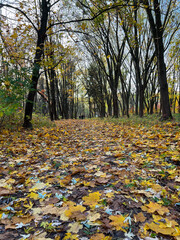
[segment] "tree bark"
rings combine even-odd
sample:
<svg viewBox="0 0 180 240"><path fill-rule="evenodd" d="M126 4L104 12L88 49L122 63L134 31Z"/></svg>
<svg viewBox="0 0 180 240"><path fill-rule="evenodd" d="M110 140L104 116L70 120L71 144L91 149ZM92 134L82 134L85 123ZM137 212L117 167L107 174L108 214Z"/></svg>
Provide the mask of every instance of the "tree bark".
<svg viewBox="0 0 180 240"><path fill-rule="evenodd" d="M112 91L113 105L113 117L118 118L119 116L119 111L118 100L117 89L116 89Z"/></svg>
<svg viewBox="0 0 180 240"><path fill-rule="evenodd" d="M149 4L148 0L144 0L143 2L146 6L146 10L150 26L154 41L156 53L157 60L158 74L158 79L160 87L161 104L162 114L161 119L164 120L168 119L172 119L172 116L170 107L169 96L167 78L166 71L166 67L164 59L164 55L165 49L164 51L163 37L163 33L164 29L162 24L161 19L160 5L159 0L155 0L153 1L154 7L154 12L155 16L153 19L153 15L151 10Z"/></svg>
<svg viewBox="0 0 180 240"><path fill-rule="evenodd" d="M26 102L25 110L24 121L23 127L32 129L32 122L31 124L33 108L35 95L36 95L38 81L39 77L40 69L40 64L42 56L43 56L44 44L46 38L46 34L48 18L49 13L50 9L48 5L48 2L50 2L46 0L42 0L41 11L42 16L41 17L41 23L40 28L37 32L37 42L36 51L34 59L31 82L28 95Z"/></svg>

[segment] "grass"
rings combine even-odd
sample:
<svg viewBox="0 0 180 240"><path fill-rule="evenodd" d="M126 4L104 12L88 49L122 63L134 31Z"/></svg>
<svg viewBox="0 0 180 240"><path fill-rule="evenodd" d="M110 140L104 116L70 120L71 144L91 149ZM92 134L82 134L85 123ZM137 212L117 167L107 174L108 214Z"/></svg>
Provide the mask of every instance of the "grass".
<svg viewBox="0 0 180 240"><path fill-rule="evenodd" d="M152 115L144 115L144 117L140 118L141 117L135 115L131 115L130 118L125 117L127 116L116 118L115 118L110 117L102 119L106 122L110 122L116 125L122 124L123 126L130 125L136 126L141 125L149 127L158 124L163 125L164 121L160 121L160 118L158 114L154 114ZM25 114L21 111L18 112L9 116L4 116L3 121L0 121L1 122L0 127L0 129L8 129L14 131L15 131L21 128L23 124L23 114ZM48 116L45 116L40 114L34 113L33 116L32 120L33 128L40 128L45 127L49 128L55 126L55 123L51 121L50 120ZM180 113L175 113L177 114L173 114L173 118L172 122L177 123L175 124L180 124ZM103 120L100 118L95 118L97 121L97 119L101 121ZM168 120L165 122L169 122Z"/></svg>
<svg viewBox="0 0 180 240"><path fill-rule="evenodd" d="M143 125L148 127L158 124L164 124L164 122L168 122L171 121L175 123L180 123L180 113L175 113L177 114L173 114L173 120L161 121L160 122L160 118L159 114L148 115L144 115L141 119L141 117L135 115L131 115L130 118L127 118L127 116L116 118L105 118L104 121L111 122L113 122L115 124L132 125L136 125L135 126L139 125Z"/></svg>
<svg viewBox="0 0 180 240"><path fill-rule="evenodd" d="M9 130L14 131L18 130L22 128L23 124L24 113L21 111L19 111L9 116L4 116L2 120L1 119L0 129L5 129ZM53 127L56 125L47 117L49 116L40 115L42 114L33 113L32 122L34 130L36 128L48 127L47 128Z"/></svg>
<svg viewBox="0 0 180 240"><path fill-rule="evenodd" d="M33 128L40 128L45 127L49 128L51 127L55 127L55 123L50 120L48 116L46 116L39 114L34 113L33 116L32 120Z"/></svg>

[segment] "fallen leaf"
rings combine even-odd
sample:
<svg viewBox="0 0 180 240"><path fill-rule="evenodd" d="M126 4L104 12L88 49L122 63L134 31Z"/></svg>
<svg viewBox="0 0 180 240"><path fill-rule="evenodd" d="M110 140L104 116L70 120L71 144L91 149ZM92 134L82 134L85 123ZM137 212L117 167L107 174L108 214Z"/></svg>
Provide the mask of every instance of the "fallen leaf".
<svg viewBox="0 0 180 240"><path fill-rule="evenodd" d="M73 206L69 208L69 209L65 211L65 215L69 218L73 215L74 217L76 212L77 213L81 212L81 213L85 211L86 209L86 208L80 205L76 205L78 206Z"/></svg>
<svg viewBox="0 0 180 240"><path fill-rule="evenodd" d="M109 219L113 221L109 223L111 224L109 225L113 225L111 226L115 227L116 230L120 230L125 232L127 231L123 228L125 228L129 226L129 223L127 222L125 222L126 217L125 217L121 215L117 215L113 216L114 215L110 216L109 215Z"/></svg>
<svg viewBox="0 0 180 240"><path fill-rule="evenodd" d="M67 226L71 228L67 230L68 232L73 233L78 233L81 228L82 230L83 226L83 225L77 222L73 223L71 223Z"/></svg>
<svg viewBox="0 0 180 240"><path fill-rule="evenodd" d="M143 211L146 211L150 213L158 212L161 216L162 215L169 213L169 209L157 203L151 202L149 204L145 204L147 205L141 207Z"/></svg>
<svg viewBox="0 0 180 240"><path fill-rule="evenodd" d="M135 215L134 214L134 218L135 222L145 222L146 218L142 212L139 213Z"/></svg>
<svg viewBox="0 0 180 240"><path fill-rule="evenodd" d="M94 212L88 212L88 214L87 219L92 222L93 222L100 218L102 216L98 213Z"/></svg>
<svg viewBox="0 0 180 240"><path fill-rule="evenodd" d="M93 208L97 205L100 200L100 198L101 194L98 192L93 192L95 193L90 193L89 195L82 198L84 202L84 203L82 204L87 205Z"/></svg>
<svg viewBox="0 0 180 240"><path fill-rule="evenodd" d="M107 236L106 236L102 233L97 233L91 237L90 240L111 240L112 238L113 237Z"/></svg>

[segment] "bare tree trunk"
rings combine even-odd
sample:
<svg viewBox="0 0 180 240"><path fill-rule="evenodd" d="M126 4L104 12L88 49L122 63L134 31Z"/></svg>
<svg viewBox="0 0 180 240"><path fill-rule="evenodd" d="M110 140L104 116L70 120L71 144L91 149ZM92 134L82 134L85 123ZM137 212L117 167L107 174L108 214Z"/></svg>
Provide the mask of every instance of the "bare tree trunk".
<svg viewBox="0 0 180 240"><path fill-rule="evenodd" d="M42 12L41 23L40 28L37 33L38 35L37 41L36 52L35 54L33 68L31 82L28 95L26 102L25 111L23 128L31 128L32 130L32 122L31 124L33 108L35 95L36 95L38 81L39 77L40 69L40 64L42 56L43 56L44 44L46 37L47 24L48 20L48 16L50 9L48 5L48 1L46 0L42 0L41 11Z"/></svg>
<svg viewBox="0 0 180 240"><path fill-rule="evenodd" d="M154 41L156 52L157 61L158 73L158 79L160 87L161 103L162 117L161 115L161 120L172 119L172 116L170 108L169 96L167 78L166 71L166 67L164 59L164 52L163 35L163 31L164 31L161 19L160 5L159 0L155 0L153 1L154 7L154 11L155 17L153 17L152 11L149 5L149 4L148 0L144 0L143 2L147 7L146 6L146 10L148 17L150 26Z"/></svg>
<svg viewBox="0 0 180 240"><path fill-rule="evenodd" d="M118 100L117 89L116 89L112 91L113 105L113 116L116 118L120 117L119 116L119 111Z"/></svg>

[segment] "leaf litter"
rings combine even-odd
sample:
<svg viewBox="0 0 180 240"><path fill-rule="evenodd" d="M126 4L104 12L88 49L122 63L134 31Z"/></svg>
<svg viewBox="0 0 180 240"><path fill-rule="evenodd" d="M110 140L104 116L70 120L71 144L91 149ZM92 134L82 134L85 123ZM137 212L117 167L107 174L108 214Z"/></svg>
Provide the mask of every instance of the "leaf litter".
<svg viewBox="0 0 180 240"><path fill-rule="evenodd" d="M62 120L56 122L56 127L35 129L31 133L20 128L19 131L1 130L0 155L0 239L24 239L38 240L48 239L62 240L76 239L85 240L146 239L170 239L180 240L180 158L180 135L177 123L161 123L150 128L140 125L136 126L116 124L97 120Z"/></svg>

